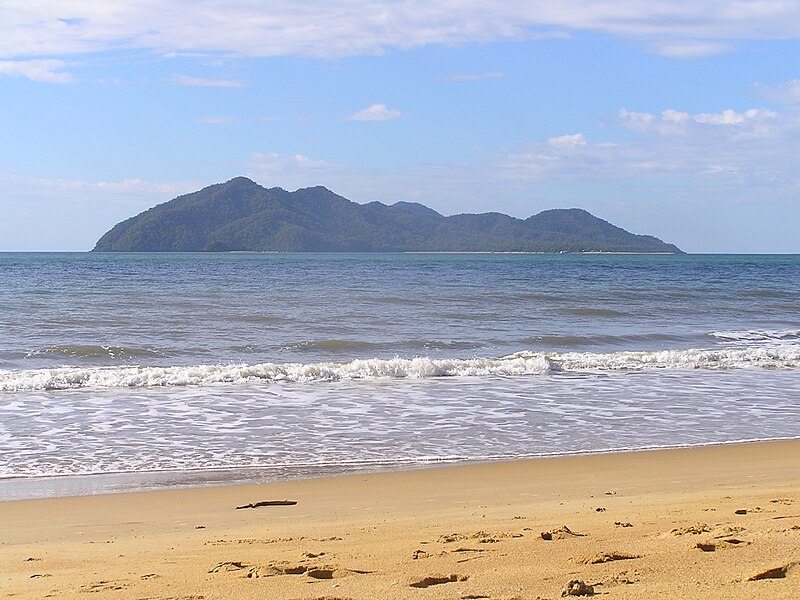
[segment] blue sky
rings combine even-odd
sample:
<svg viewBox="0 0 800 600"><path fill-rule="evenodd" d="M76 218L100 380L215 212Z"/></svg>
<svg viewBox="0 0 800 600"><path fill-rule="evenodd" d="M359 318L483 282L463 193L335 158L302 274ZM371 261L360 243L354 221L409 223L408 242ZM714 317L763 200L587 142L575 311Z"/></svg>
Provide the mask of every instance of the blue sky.
<svg viewBox="0 0 800 600"><path fill-rule="evenodd" d="M639 2L629 0L497 1L374 1L140 0L28 1L4 0L0 12L0 251L88 250L115 223L178 195L243 174L268 187L296 188L321 184L357 202L416 200L444 213L500 211L522 218L553 207L580 207L636 233L650 233L693 252L800 252L800 4L794 2L714 0Z"/></svg>

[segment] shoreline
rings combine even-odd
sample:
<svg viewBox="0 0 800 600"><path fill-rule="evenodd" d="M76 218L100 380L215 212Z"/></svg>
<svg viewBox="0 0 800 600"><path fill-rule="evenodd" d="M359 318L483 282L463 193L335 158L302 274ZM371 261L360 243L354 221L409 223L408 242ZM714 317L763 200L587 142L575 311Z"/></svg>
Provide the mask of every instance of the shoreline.
<svg viewBox="0 0 800 600"><path fill-rule="evenodd" d="M9 476L0 478L0 508L4 502L117 494L130 494L160 491L232 487L251 484L259 485L362 475L371 475L487 464L605 455L743 445L800 440L799 436L718 441L701 444L680 444L547 453L533 453L519 456L449 457L400 461L355 461L344 466L338 465L339 470L333 471L331 464L295 463L266 467L259 465L235 465L210 468L204 467L193 469L157 469L142 471L125 471L67 474Z"/></svg>
<svg viewBox="0 0 800 600"><path fill-rule="evenodd" d="M529 459L257 484L0 502L0 590L20 598L61 597L83 598L89 590L100 597L307 598L558 598L567 580L580 579L613 598L683 597L688 598L792 598L800 579L800 439ZM236 510L239 506L286 499L298 504ZM774 567L777 575L757 578ZM552 540L542 539L543 532L552 532Z"/></svg>

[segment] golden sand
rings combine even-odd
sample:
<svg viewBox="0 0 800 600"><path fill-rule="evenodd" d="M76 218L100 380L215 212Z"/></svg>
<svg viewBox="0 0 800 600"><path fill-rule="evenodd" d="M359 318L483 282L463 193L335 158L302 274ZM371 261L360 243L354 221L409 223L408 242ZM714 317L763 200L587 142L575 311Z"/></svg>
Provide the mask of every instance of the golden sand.
<svg viewBox="0 0 800 600"><path fill-rule="evenodd" d="M603 598L800 599L800 444L799 440L700 448L530 460L271 484L0 503L0 598L222 599L227 598L312 599L436 598L461 599L560 598L568 581L581 581ZM297 504L235 508L243 505L288 500Z"/></svg>

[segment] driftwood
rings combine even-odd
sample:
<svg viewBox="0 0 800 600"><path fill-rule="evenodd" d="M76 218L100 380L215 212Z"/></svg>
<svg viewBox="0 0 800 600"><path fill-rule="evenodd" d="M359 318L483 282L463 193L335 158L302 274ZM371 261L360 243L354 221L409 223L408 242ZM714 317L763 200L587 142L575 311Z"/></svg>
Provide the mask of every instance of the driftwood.
<svg viewBox="0 0 800 600"><path fill-rule="evenodd" d="M297 501L285 500L273 500L269 501L261 501L241 506L236 506L236 510L244 509L248 509L271 506L292 506L297 504Z"/></svg>

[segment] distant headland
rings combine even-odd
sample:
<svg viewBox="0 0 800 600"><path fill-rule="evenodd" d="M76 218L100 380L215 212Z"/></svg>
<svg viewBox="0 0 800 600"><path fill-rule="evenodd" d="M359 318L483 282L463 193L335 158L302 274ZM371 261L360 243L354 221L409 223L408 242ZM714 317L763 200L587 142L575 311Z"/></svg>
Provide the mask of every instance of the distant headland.
<svg viewBox="0 0 800 600"><path fill-rule="evenodd" d="M636 235L594 216L582 209L559 209L547 210L523 220L499 213L443 215L419 203L398 202L389 206L379 202L357 204L319 185L290 192L278 187L265 188L245 177L237 177L225 183L212 185L196 192L177 197L118 224L100 238L93 250L97 252L172 252L273 251L296 252L586 252L683 253L679 248L648 235Z"/></svg>

